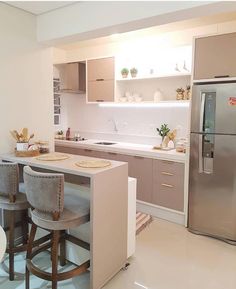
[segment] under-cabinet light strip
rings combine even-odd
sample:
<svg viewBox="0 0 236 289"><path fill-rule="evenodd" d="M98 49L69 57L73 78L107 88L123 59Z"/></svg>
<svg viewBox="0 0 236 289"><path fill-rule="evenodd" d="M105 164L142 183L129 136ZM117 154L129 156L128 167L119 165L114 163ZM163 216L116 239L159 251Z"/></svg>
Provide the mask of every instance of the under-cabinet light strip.
<svg viewBox="0 0 236 289"><path fill-rule="evenodd" d="M164 103L159 102L161 103L99 103L99 106L102 107L121 108L134 108L132 107L139 108L150 108L163 107L167 108L176 107L189 107L189 102L170 102Z"/></svg>

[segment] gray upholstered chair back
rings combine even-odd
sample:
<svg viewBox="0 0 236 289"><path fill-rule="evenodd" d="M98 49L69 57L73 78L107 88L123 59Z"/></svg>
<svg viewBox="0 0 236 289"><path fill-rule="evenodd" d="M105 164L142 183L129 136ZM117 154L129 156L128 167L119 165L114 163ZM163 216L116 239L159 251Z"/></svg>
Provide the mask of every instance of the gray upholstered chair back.
<svg viewBox="0 0 236 289"><path fill-rule="evenodd" d="M14 202L16 195L19 191L19 171L17 163L14 163L0 162L0 195L4 196L8 196L10 201L13 202Z"/></svg>
<svg viewBox="0 0 236 289"><path fill-rule="evenodd" d="M39 211L51 213L56 213L60 214L63 210L64 204L64 174L46 173L40 173L32 170L29 166L24 166L24 177L25 189L28 201L33 208Z"/></svg>

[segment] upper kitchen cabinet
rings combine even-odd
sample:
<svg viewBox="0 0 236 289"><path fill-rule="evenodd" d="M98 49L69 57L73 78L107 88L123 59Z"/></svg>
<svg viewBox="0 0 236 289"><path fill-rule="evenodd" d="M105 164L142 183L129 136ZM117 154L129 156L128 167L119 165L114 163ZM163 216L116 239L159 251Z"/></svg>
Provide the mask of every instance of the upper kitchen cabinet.
<svg viewBox="0 0 236 289"><path fill-rule="evenodd" d="M196 39L195 42L194 67L194 80L208 79L228 77L236 77L236 60L235 56L236 46L236 33L228 33L230 34L225 34L206 37Z"/></svg>
<svg viewBox="0 0 236 289"><path fill-rule="evenodd" d="M75 63L71 63L61 64L55 65L55 69L61 82L61 91L69 93L85 93L86 91L86 63L84 62L73 62Z"/></svg>
<svg viewBox="0 0 236 289"><path fill-rule="evenodd" d="M109 58L93 59L87 61L87 102L113 102L115 98L115 61L114 57L107 57Z"/></svg>

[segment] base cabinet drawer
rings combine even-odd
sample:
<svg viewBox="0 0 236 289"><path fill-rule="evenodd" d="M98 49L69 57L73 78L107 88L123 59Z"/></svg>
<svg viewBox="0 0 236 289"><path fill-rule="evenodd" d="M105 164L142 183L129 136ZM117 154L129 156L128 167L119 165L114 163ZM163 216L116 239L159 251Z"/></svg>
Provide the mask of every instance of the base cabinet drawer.
<svg viewBox="0 0 236 289"><path fill-rule="evenodd" d="M98 151L93 150L89 149L75 148L72 147L56 146L55 149L56 152L66 153L79 155L92 157L101 158L102 158L101 153Z"/></svg>
<svg viewBox="0 0 236 289"><path fill-rule="evenodd" d="M161 206L180 211L183 211L184 207L184 164L175 162L167 162L159 160L153 160L153 188L152 203Z"/></svg>

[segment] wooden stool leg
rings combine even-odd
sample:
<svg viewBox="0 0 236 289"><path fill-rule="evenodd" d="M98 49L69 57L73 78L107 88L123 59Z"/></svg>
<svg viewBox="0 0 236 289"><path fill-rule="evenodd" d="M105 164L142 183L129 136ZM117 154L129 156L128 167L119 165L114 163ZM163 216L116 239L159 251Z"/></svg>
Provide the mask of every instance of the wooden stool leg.
<svg viewBox="0 0 236 289"><path fill-rule="evenodd" d="M57 289L57 282L58 264L58 250L60 235L60 231L53 231L52 244L52 289Z"/></svg>
<svg viewBox="0 0 236 289"><path fill-rule="evenodd" d="M28 234L29 230L28 221L28 210L23 210L22 213L22 230L23 240L23 244L27 244L28 240Z"/></svg>
<svg viewBox="0 0 236 289"><path fill-rule="evenodd" d="M65 266L66 262L66 244L65 235L65 231L61 231L60 249L60 264L61 266Z"/></svg>
<svg viewBox="0 0 236 289"><path fill-rule="evenodd" d="M29 259L31 259L31 255L33 247L33 244L35 237L37 229L37 227L33 222L31 228L30 233L29 240L27 249L26 260ZM25 283L26 281L25 285L25 289L30 289L30 273L28 269L27 264L26 265L26 270L25 277L26 275Z"/></svg>
<svg viewBox="0 0 236 289"><path fill-rule="evenodd" d="M13 211L8 211L10 212L9 229L9 280L12 281L14 280L14 251L15 227L15 212Z"/></svg>

